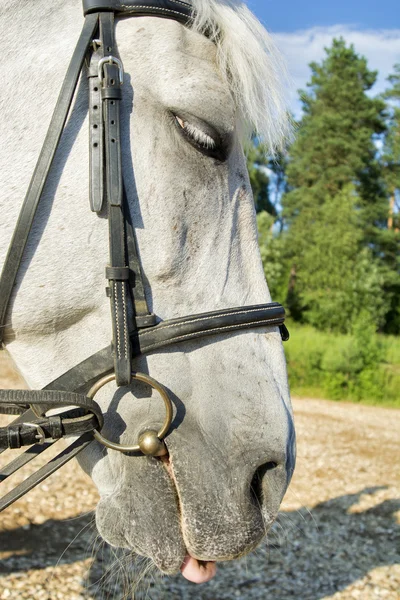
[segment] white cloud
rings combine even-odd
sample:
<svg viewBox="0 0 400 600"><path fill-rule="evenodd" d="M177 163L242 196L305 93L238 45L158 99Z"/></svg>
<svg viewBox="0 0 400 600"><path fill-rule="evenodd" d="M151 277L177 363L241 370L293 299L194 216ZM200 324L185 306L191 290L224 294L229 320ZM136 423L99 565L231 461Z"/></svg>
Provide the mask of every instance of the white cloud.
<svg viewBox="0 0 400 600"><path fill-rule="evenodd" d="M306 83L310 78L310 71L308 64L313 61L320 62L325 56L324 47L330 47L333 38L342 36L348 44L352 42L357 53L367 58L369 68L380 71L378 81L371 92L375 94L382 92L387 86L386 78L393 70L393 65L400 62L400 29L382 30L358 30L354 27L343 25L337 25L328 27L317 27L306 30L301 30L290 33L274 33L274 39L287 60L289 73L293 83L290 93L292 109L298 117L300 110L300 105L298 100L297 89L306 89Z"/></svg>

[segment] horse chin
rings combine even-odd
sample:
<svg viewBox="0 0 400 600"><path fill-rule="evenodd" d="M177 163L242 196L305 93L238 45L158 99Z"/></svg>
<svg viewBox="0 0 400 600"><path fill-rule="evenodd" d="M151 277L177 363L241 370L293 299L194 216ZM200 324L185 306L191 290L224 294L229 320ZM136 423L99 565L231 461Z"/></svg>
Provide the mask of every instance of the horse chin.
<svg viewBox="0 0 400 600"><path fill-rule="evenodd" d="M126 501L123 505L115 498L105 498L100 501L96 511L96 523L98 531L103 540L112 547L125 549L133 554L149 558L162 573L172 575L179 573L187 553L180 531L178 519L174 513L173 506L165 506L159 519L151 517L150 513L142 519L133 514L131 510L126 510Z"/></svg>
<svg viewBox="0 0 400 600"><path fill-rule="evenodd" d="M210 529L208 525L204 526L198 534L198 540L192 537L190 545L186 547L185 532L181 528L180 521L166 505L162 515L159 519L153 517L148 527L142 524L144 520L133 518L129 521L128 515L132 512L118 504L118 499L108 497L102 499L97 507L96 516L97 528L102 538L110 545L116 548L125 549L135 555L139 555L151 559L155 566L163 573L167 575L175 575L180 573L191 582L199 584L208 582L215 577L217 570L217 563L235 560L246 555L257 547L264 537L265 529L253 531L252 539L242 540L238 547L237 542L223 536L217 539L210 535ZM162 530L164 535L157 535L157 530ZM199 524L195 527L198 532Z"/></svg>

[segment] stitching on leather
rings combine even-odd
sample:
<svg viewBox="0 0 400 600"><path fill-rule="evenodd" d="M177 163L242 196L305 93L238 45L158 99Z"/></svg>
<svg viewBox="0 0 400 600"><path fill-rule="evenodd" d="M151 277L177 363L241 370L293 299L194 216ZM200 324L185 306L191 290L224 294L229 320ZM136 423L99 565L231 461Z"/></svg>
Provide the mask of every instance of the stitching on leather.
<svg viewBox="0 0 400 600"><path fill-rule="evenodd" d="M220 314L213 316L199 318L160 327L160 329L165 330L170 328L179 327L186 324L199 322L206 321L210 319L213 319L227 316L231 316L245 314L249 314L255 312L261 312L267 310L273 310L278 308L276 305L271 307L265 307L249 310L245 310L233 312L229 312ZM140 337L154 333L150 330L142 333Z"/></svg>
<svg viewBox="0 0 400 600"><path fill-rule="evenodd" d="M210 333L220 332L224 332L229 330L242 329L246 326L247 327L254 325L272 325L276 323L280 323L281 319L277 318L278 319L270 319L262 321L255 321L243 324L235 325L229 325L231 326L217 328L206 330L206 336ZM193 337L193 333L189 333L182 336L174 337L170 338L170 340L165 340L165 342L174 342L188 338ZM158 347L159 343L155 343L150 345L143 349L143 351L148 352L151 348Z"/></svg>
<svg viewBox="0 0 400 600"><path fill-rule="evenodd" d="M123 301L124 323L125 348L125 358L127 359L129 354L128 345L128 339L127 318L126 297L126 290L125 283L121 283L122 297Z"/></svg>
<svg viewBox="0 0 400 600"><path fill-rule="evenodd" d="M157 7L153 7L140 5L141 6L135 5L137 6L129 5L121 5L122 8L131 9L147 9L147 10L151 9L151 11L159 11L165 13L169 13L178 15L182 16L188 16L181 12L170 9ZM151 13L150 11L149 15L149 17Z"/></svg>
<svg viewBox="0 0 400 600"><path fill-rule="evenodd" d="M169 0L176 4L179 4L183 6L188 8L192 8L190 4L186 2L179 0Z"/></svg>
<svg viewBox="0 0 400 600"><path fill-rule="evenodd" d="M115 320L116 324L117 344L116 343L117 349L117 357L119 358L121 357L120 346L120 332L118 314L118 297L117 293L118 287L118 283L114 281L114 302Z"/></svg>
<svg viewBox="0 0 400 600"><path fill-rule="evenodd" d="M152 7L151 5L145 6L127 5L121 4L120 6L123 8L154 8L160 10L172 10L170 9L159 7ZM169 0L175 4L179 4L185 8L191 9L192 7L190 4L181 0Z"/></svg>

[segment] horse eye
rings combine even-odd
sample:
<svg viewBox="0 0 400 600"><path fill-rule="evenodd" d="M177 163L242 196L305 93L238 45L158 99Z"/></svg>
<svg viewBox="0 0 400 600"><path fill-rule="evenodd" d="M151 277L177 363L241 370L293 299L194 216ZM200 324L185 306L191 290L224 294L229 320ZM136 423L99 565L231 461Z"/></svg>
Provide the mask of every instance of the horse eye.
<svg viewBox="0 0 400 600"><path fill-rule="evenodd" d="M193 124L175 115L176 122L181 129L193 143L206 151L213 151L216 149L217 145L216 141L209 135Z"/></svg>

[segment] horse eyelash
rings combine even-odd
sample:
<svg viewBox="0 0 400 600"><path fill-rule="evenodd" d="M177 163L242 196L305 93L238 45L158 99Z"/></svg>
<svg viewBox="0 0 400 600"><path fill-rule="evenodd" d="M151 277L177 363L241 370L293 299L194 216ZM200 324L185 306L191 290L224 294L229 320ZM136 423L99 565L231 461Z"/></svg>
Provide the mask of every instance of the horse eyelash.
<svg viewBox="0 0 400 600"><path fill-rule="evenodd" d="M210 150L216 149L216 143L214 139L198 128L192 124L185 121L176 115L175 118L180 127L198 144L204 148Z"/></svg>

